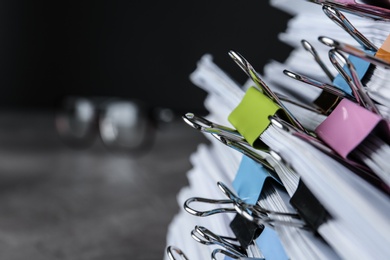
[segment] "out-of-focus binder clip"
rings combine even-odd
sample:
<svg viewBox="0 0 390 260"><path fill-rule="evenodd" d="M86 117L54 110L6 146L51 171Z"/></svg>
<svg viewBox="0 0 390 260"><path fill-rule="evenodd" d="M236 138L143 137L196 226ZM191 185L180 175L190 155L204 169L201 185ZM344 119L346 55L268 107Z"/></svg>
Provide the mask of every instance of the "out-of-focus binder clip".
<svg viewBox="0 0 390 260"><path fill-rule="evenodd" d="M362 46L364 49L369 50L375 52L378 50L376 46L369 41L363 34L358 31L346 17L338 10L330 6L325 4L322 8L323 12L334 22L343 29Z"/></svg>
<svg viewBox="0 0 390 260"><path fill-rule="evenodd" d="M195 226L195 228L191 231L191 235L194 240L202 244L207 245L218 245L222 247L232 253L240 257L245 257L246 255L245 249L240 246L237 242L237 239L235 238L217 235L208 229L202 226Z"/></svg>
<svg viewBox="0 0 390 260"><path fill-rule="evenodd" d="M328 5L341 10L345 11L349 13L376 20L383 20L390 21L390 7L388 3L384 1L381 1L382 5L377 5L361 3L354 0L309 0L307 1L323 5Z"/></svg>
<svg viewBox="0 0 390 260"><path fill-rule="evenodd" d="M241 246L236 238L217 235L208 229L202 226L195 226L195 228L191 231L191 235L194 240L204 245L217 245L223 248L223 250L230 253L230 255L234 255L237 258L249 258L247 257L258 259L265 259L261 253L252 241L246 248ZM215 257L214 251L211 256Z"/></svg>
<svg viewBox="0 0 390 260"><path fill-rule="evenodd" d="M377 66L380 66L386 68L390 68L390 63L385 60L375 56L375 55L369 53L362 49L352 45L338 41L329 37L323 36L319 36L318 39L320 42L332 48L334 48L349 54L357 57L364 60Z"/></svg>
<svg viewBox="0 0 390 260"><path fill-rule="evenodd" d="M167 254L170 260L178 260L177 256L180 257L181 260L189 260L189 259L182 250L174 246L170 245L171 246L168 246L166 250L167 252Z"/></svg>
<svg viewBox="0 0 390 260"><path fill-rule="evenodd" d="M310 53L312 55L316 62L324 72L331 82L332 81L334 80L334 76L330 70L329 70L320 57L316 50L308 41L303 39L302 41L301 39L301 43L304 49Z"/></svg>
<svg viewBox="0 0 390 260"><path fill-rule="evenodd" d="M223 259L226 260L234 259L243 260L266 260L263 258L245 257L241 257L234 254L228 251L221 249L217 249L213 250L211 257L212 260L218 260L220 259L216 256L219 255L223 255Z"/></svg>
<svg viewBox="0 0 390 260"><path fill-rule="evenodd" d="M265 157L258 153L256 153L248 147L251 147L247 141L236 129L232 128L212 122L203 117L196 115L192 113L186 113L183 117L183 119L187 124L196 129L202 132L208 133L212 135L217 139L226 145L244 154L257 161L269 169L273 171L273 167L266 161ZM262 146L257 148L260 149L265 153L269 152L266 146Z"/></svg>
<svg viewBox="0 0 390 260"><path fill-rule="evenodd" d="M335 49L331 49L329 52L329 57L332 63L342 76L347 83L351 89L357 103L369 110L375 113L380 115L380 113L374 102L368 95L362 83L356 70L354 65L341 53ZM348 73L339 62L340 61L347 66L344 67L348 68Z"/></svg>
<svg viewBox="0 0 390 260"><path fill-rule="evenodd" d="M353 96L331 84L320 82L316 80L289 70L284 70L283 73L291 78L313 86L322 89L323 91L317 99L313 101L313 105L314 105L320 109L321 113L328 115L334 108L339 102L343 98L347 98L355 100Z"/></svg>

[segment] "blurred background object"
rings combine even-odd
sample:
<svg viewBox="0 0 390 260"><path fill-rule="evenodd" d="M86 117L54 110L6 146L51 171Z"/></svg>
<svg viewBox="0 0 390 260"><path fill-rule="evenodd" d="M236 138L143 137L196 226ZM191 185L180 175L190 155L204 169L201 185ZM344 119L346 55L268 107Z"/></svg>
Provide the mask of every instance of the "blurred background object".
<svg viewBox="0 0 390 260"><path fill-rule="evenodd" d="M216 62L237 81L243 83L247 76L238 70L227 54L230 49L234 49L249 57L260 72L263 65L270 59L284 60L291 48L278 41L277 34L286 29L286 23L290 16L269 6L268 1L154 1L68 1L64 2L43 0L31 1L0 0L0 86L0 206L0 259L162 259L165 252L165 241L167 226L177 211L176 193L188 183L185 174L191 167L189 157L199 143L207 142L203 136L189 128L178 116L187 112L206 113L203 104L206 93L191 84L189 77L200 57L206 53L212 54ZM145 147L147 152L138 157Z"/></svg>
<svg viewBox="0 0 390 260"><path fill-rule="evenodd" d="M74 148L86 148L99 138L106 147L112 151L119 151L124 152L134 157L143 155L151 149L155 140L156 131L165 125L178 118L172 110L168 108L149 107L139 100L134 100L119 98L97 98L69 97L64 100L62 107L56 112L55 123L56 129L62 141L67 145Z"/></svg>

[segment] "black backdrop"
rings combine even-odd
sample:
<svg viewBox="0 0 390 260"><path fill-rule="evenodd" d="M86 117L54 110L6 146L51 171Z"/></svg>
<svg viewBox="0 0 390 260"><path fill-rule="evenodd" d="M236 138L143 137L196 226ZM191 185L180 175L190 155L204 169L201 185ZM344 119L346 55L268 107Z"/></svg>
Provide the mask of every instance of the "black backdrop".
<svg viewBox="0 0 390 260"><path fill-rule="evenodd" d="M291 49L277 39L277 34L285 30L290 16L270 6L267 0L181 1L96 1L0 0L0 106L4 108L52 108L57 106L62 98L68 95L97 96L116 96L140 99L151 105L163 106L182 111L203 109L204 92L189 81L189 74L195 69L196 63L204 53L212 54L215 62L239 82L243 83L247 78L227 55L228 50L233 49L239 51L261 72L263 65L271 59L283 60Z"/></svg>

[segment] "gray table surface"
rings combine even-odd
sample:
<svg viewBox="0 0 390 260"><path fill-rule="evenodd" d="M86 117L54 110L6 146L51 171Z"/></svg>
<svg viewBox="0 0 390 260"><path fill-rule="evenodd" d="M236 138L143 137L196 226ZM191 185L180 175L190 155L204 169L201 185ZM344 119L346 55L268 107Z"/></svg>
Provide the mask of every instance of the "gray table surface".
<svg viewBox="0 0 390 260"><path fill-rule="evenodd" d="M11 112L0 112L0 259L14 260L19 259L73 259L162 259L165 252L167 227L178 210L176 195L182 186L187 185L186 172L192 167L188 157L195 151L198 143L208 143L204 136L184 123L180 119L171 123L158 132L156 143L149 153L139 158L134 158L126 154L111 153L98 142L86 150L73 150L61 143L54 129L53 114L49 111L29 112Z"/></svg>

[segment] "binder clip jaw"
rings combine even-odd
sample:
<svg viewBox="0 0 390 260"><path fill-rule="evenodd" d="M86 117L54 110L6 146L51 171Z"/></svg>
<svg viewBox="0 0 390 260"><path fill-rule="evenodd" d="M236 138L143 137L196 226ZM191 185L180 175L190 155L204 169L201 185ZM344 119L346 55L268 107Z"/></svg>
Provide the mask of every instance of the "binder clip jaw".
<svg viewBox="0 0 390 260"><path fill-rule="evenodd" d="M300 179L297 189L293 195L290 200L291 205L294 206L305 221L310 227L310 229L316 232L320 225L321 225L331 218L329 214L319 201L315 197L312 193Z"/></svg>
<svg viewBox="0 0 390 260"><path fill-rule="evenodd" d="M264 225L257 225L257 224L253 222L248 220L239 214L237 213L233 220L230 223L230 229L232 230L236 237L242 247L246 249L260 236L264 229Z"/></svg>
<svg viewBox="0 0 390 260"><path fill-rule="evenodd" d="M292 135L297 137L306 142L330 157L336 160L345 166L353 171L359 176L376 186L380 187L384 185L381 180L375 176L372 170L364 165L360 163L345 157L343 157L333 149L334 148L322 140L317 138L298 131L290 125L276 117L270 117L270 121L273 126L287 132ZM292 166L286 161L278 154L272 151L269 153L277 160L290 167ZM386 192L388 192L386 187Z"/></svg>
<svg viewBox="0 0 390 260"><path fill-rule="evenodd" d="M271 115L280 117L290 122L295 128L296 125L288 119L290 119L282 108L282 107L277 104L260 91L254 87L249 87L243 98L236 108L229 114L228 119L229 121L245 139L249 145L256 149L262 149L266 146L259 137L261 137L262 133L267 129L270 123L267 117ZM303 131L300 127L296 127L301 131L308 133L305 129Z"/></svg>
<svg viewBox="0 0 390 260"><path fill-rule="evenodd" d="M376 129L385 134L382 136L390 136L388 125L383 118L350 101L343 99L333 112L328 117L324 122L319 125L315 131L319 138L322 140L337 153L344 158L348 158L349 154L373 131Z"/></svg>
<svg viewBox="0 0 390 260"><path fill-rule="evenodd" d="M357 174L384 192L389 194L389 190L390 180L386 172L382 169L378 169L366 161L366 155L362 154L364 147L362 145L373 137L377 137L379 142L386 146L390 143L390 130L389 123L381 117L354 103L344 99L326 120L319 125L315 131L321 140L322 140L340 156L347 161L360 161L369 167L371 172L367 174L363 174L359 171Z"/></svg>

